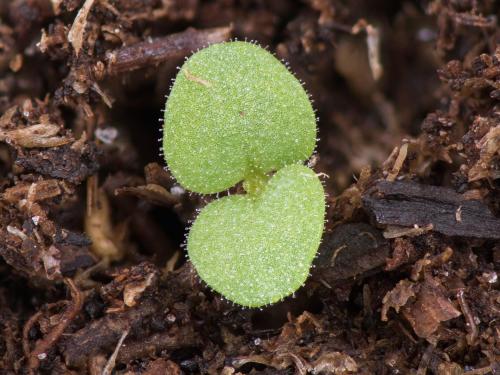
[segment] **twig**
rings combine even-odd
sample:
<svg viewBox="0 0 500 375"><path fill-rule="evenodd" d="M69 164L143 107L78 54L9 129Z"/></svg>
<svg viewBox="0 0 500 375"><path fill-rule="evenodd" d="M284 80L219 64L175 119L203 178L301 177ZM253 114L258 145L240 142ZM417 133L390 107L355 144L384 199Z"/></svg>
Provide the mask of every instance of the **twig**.
<svg viewBox="0 0 500 375"><path fill-rule="evenodd" d="M423 227L419 227L417 224L413 227L405 227L394 225L389 225L383 233L384 238L389 239L396 238L404 236L412 237L416 237L433 230L433 224L429 224Z"/></svg>
<svg viewBox="0 0 500 375"><path fill-rule="evenodd" d="M28 358L30 353L29 340L29 333L31 329L38 320L42 314L42 311L38 311L33 315L30 318L25 324L23 328L23 339L22 344L25 357Z"/></svg>
<svg viewBox="0 0 500 375"><path fill-rule="evenodd" d="M30 331L34 325L39 319L43 313L42 309L33 315L25 324L23 328L23 340L22 345L25 358L28 358L30 353L29 339L29 335ZM43 311L49 311L54 308L58 307L59 308L64 305L68 304L68 301L63 300L53 303L47 304Z"/></svg>
<svg viewBox="0 0 500 375"><path fill-rule="evenodd" d="M72 45L75 51L75 54L78 56L83 44L85 29L87 22L87 17L93 5L95 0L86 0L85 2L78 12L76 17L68 34L68 39Z"/></svg>
<svg viewBox="0 0 500 375"><path fill-rule="evenodd" d="M464 290L460 289L457 293L457 299L463 314L466 320L466 324L468 333L466 336L467 341L469 345L473 345L477 337L478 333L477 327L473 316L466 300L464 296Z"/></svg>
<svg viewBox="0 0 500 375"><path fill-rule="evenodd" d="M34 349L29 355L28 365L29 371L33 374L40 364L40 360L46 358L46 353L59 339L67 327L76 316L81 309L84 301L81 293L74 283L73 280L66 278L65 281L70 289L73 301L71 303L63 314L59 323L46 337L38 341L37 342Z"/></svg>
<svg viewBox="0 0 500 375"><path fill-rule="evenodd" d="M389 172L387 177L386 180L391 182L395 181L407 157L408 151L408 143L405 143L400 147L398 155L394 163L392 168Z"/></svg>
<svg viewBox="0 0 500 375"><path fill-rule="evenodd" d="M200 30L196 30L191 28L184 31L148 41L141 42L128 46L120 48L107 54L106 59L108 75L115 75L132 71L150 66L154 66L163 62L179 59L188 55L193 51L211 44L225 41L231 38L232 26Z"/></svg>
<svg viewBox="0 0 500 375"><path fill-rule="evenodd" d="M122 345L129 332L128 328L127 330L126 329L122 334L122 335L119 340L114 351L107 362L102 372L102 375L110 375L115 366L117 356Z"/></svg>
<svg viewBox="0 0 500 375"><path fill-rule="evenodd" d="M380 41L381 41L379 29L375 27L370 24L364 19L360 19L356 24L352 26L351 30L351 34L355 35L359 33L363 30L366 31L366 39L368 54L368 60L371 72L374 80L377 81L379 80L383 73L383 69L382 65L380 61Z"/></svg>

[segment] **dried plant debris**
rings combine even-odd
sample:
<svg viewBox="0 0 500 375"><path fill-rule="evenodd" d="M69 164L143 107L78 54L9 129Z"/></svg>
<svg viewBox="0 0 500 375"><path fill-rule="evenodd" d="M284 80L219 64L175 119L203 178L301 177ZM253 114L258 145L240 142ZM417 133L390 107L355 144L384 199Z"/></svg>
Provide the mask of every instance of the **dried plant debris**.
<svg viewBox="0 0 500 375"><path fill-rule="evenodd" d="M197 30L189 29L181 33L173 34L165 37L138 43L133 45L121 48L108 53L106 56L107 73L111 75L121 74L150 66L156 66L159 64L173 59L178 61L190 53L191 51L196 50L203 46L228 40L231 35L231 27L221 27L217 28L204 30Z"/></svg>
<svg viewBox="0 0 500 375"><path fill-rule="evenodd" d="M422 185L413 183L380 181L368 191L364 198L365 207L374 217L377 224L404 227L409 227L415 229L424 228L451 236L455 236L500 239L500 220L495 217L484 203L479 200L466 199L452 190L447 188Z"/></svg>
<svg viewBox="0 0 500 375"><path fill-rule="evenodd" d="M454 305L445 295L438 281L431 278L422 284L417 284L404 280L400 281L397 286L386 295L383 300L384 306L382 312L382 320L388 320L387 315L387 311L390 307L394 307L397 312L402 308L403 315L409 322L418 336L429 339L438 328L440 322L446 321L457 317L461 315L460 311Z"/></svg>
<svg viewBox="0 0 500 375"><path fill-rule="evenodd" d="M365 223L357 223L353 224L344 224L337 227L324 239L319 251L319 254L315 262L317 268L316 272L321 275L322 278L328 282L360 276L360 275L384 266L389 253L389 248L387 240L383 237L381 231Z"/></svg>
<svg viewBox="0 0 500 375"><path fill-rule="evenodd" d="M500 374L500 189L500 26L500 3L492 0L369 2L351 2L336 0L273 1L199 0L0 0L0 327L0 373L13 374L352 374ZM317 113L319 142L310 164L322 175L329 205L321 249L305 285L292 297L261 310L238 308L221 299L200 282L190 263L184 259L184 236L197 211L216 198L194 196L179 186L165 169L159 149L161 110L177 67L195 51L208 45L237 38L257 41L289 64L312 96ZM241 185L222 195L241 193Z"/></svg>

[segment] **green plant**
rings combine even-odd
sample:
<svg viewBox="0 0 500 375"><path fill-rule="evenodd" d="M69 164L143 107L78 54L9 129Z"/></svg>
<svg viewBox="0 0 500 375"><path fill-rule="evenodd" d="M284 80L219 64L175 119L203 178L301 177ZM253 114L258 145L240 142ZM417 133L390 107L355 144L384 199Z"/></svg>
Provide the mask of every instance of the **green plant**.
<svg viewBox="0 0 500 375"><path fill-rule="evenodd" d="M164 155L172 174L182 186L191 191L204 194L221 192L242 181L246 193L221 198L204 207L190 230L187 243L189 257L201 278L213 289L237 304L254 307L273 303L292 293L304 283L321 239L324 223L325 202L322 184L314 172L301 164L311 156L316 142L315 115L307 94L300 83L286 67L271 54L255 44L243 42L229 42L210 46L192 55L180 69L166 104L163 144Z"/></svg>

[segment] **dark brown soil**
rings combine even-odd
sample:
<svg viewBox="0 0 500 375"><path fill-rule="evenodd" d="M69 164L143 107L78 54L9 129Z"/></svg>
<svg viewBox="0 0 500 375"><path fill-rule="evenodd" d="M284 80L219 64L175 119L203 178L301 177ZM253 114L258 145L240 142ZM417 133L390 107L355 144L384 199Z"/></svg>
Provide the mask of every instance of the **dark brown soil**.
<svg viewBox="0 0 500 375"><path fill-rule="evenodd" d="M500 2L493 0L372 1L311 0L0 0L0 374L352 374L500 374L500 28ZM287 61L312 94L318 111L320 140L314 166L323 177L329 197L328 224L312 276L295 297L261 310L247 310L227 304L201 284L184 256L182 245L189 222L208 199L182 192L164 169L159 144L162 110L171 80L185 57L201 46L233 38L257 40Z"/></svg>

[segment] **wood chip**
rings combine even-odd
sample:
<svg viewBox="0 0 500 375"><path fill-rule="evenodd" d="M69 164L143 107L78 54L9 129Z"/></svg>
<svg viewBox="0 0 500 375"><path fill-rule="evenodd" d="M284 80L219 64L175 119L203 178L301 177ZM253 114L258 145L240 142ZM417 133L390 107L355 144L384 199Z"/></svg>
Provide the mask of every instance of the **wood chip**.
<svg viewBox="0 0 500 375"><path fill-rule="evenodd" d="M404 143L399 149L398 155L393 165L393 166L386 179L388 181L395 181L395 180L399 173L406 159L408 151L408 143Z"/></svg>
<svg viewBox="0 0 500 375"><path fill-rule="evenodd" d="M485 204L479 200L465 200L463 196L448 188L425 185L409 182L390 182L381 180L368 190L363 197L363 204L366 211L371 214L374 220L378 225L403 227L410 228L409 235L416 230L432 230L450 236L456 236L495 239L500 239L500 219L496 218ZM456 214L460 207L461 221L457 221Z"/></svg>
<svg viewBox="0 0 500 375"><path fill-rule="evenodd" d="M42 147L44 148L61 146L68 143L72 142L72 138L61 136L56 136L60 129L59 125L51 124L36 124L27 127L6 131L0 130L0 141L4 141L8 143L12 143L21 147L28 148L33 148Z"/></svg>
<svg viewBox="0 0 500 375"><path fill-rule="evenodd" d="M190 28L183 32L177 33L124 47L108 53L106 57L107 71L108 75L114 75L129 72L138 69L157 65L163 62L182 59L193 51L210 44L226 41L231 37L232 27L220 27L202 30L197 30Z"/></svg>
<svg viewBox="0 0 500 375"><path fill-rule="evenodd" d="M96 0L86 0L85 2L78 12L76 17L68 34L68 39L72 45L75 51L75 54L78 56L82 47L84 38L85 28L87 24L87 17L95 1Z"/></svg>
<svg viewBox="0 0 500 375"><path fill-rule="evenodd" d="M333 283L337 280L341 280L357 276L385 265L386 259L389 255L389 248L388 243L382 236L381 231L365 223L352 223L340 225L335 228L332 233L325 237L320 247L319 254L315 262L314 277L322 279L329 283Z"/></svg>

